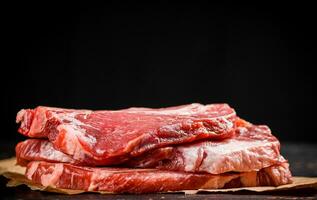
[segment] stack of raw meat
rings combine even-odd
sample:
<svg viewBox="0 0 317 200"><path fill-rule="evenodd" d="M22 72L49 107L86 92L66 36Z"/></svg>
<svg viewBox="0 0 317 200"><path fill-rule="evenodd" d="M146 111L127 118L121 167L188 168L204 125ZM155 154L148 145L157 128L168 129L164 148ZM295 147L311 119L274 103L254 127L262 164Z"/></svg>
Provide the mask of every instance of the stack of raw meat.
<svg viewBox="0 0 317 200"><path fill-rule="evenodd" d="M17 164L27 167L25 176L34 183L56 188L90 191L97 191L119 193L138 193L161 192L200 189L212 189L257 186L276 186L291 183L291 175L287 161L280 154L280 143L271 133L269 127L255 125L238 118L234 110L226 104L213 104L207 105L192 104L180 106L156 109L146 108L132 108L114 111L108 110L98 111L66 109L39 106L34 109L23 109L17 115L17 121L20 125L19 132L31 138L19 143L16 147Z"/></svg>

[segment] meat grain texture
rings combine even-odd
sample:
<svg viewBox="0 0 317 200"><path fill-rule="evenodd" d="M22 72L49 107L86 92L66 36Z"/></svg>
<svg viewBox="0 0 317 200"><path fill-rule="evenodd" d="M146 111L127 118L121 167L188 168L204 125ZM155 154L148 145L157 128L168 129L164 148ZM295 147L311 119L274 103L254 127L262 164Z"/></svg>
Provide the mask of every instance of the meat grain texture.
<svg viewBox="0 0 317 200"><path fill-rule="evenodd" d="M31 138L19 143L16 147L17 164L27 167L26 177L35 183L56 188L123 193L142 193L172 191L191 189L211 189L256 186L276 186L291 183L291 175L287 161L280 154L280 143L267 126L261 125L254 125L238 117L233 109L226 104L213 104L207 105L191 104L180 106L156 109L148 108L132 108L114 111L109 110L99 111L67 109L40 106L34 109L23 109L17 115L17 121L20 125L19 132Z"/></svg>

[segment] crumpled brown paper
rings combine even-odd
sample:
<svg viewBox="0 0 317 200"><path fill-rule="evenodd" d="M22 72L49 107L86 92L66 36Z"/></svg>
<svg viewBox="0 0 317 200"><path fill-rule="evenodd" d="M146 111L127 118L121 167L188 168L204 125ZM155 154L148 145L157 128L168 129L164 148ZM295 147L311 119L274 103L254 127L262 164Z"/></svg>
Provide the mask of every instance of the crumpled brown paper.
<svg viewBox="0 0 317 200"><path fill-rule="evenodd" d="M79 190L60 189L49 187L45 187L41 185L32 183L32 182L25 178L24 174L25 172L25 167L23 167L16 165L16 159L15 157L3 160L0 160L0 175L2 175L9 179L9 181L7 184L8 187L13 187L18 186L23 184L28 186L33 190L39 190L58 193L67 194L77 194L82 193L87 191ZM211 189L209 190L207 189L192 190L174 191L170 193L176 193L195 194L199 192L234 192L243 190L257 192L264 192L275 191L288 190L308 188L312 188L317 189L317 177L311 178L313 177L293 177L293 183L276 187L269 186L255 187L232 188L230 189ZM110 193L104 192L96 192L103 194L108 194Z"/></svg>

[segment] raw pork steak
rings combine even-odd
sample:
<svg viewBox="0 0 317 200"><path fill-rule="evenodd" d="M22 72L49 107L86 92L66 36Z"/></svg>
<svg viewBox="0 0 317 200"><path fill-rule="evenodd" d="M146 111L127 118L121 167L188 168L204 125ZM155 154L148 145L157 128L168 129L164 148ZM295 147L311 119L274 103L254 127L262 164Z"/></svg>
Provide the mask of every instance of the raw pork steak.
<svg viewBox="0 0 317 200"><path fill-rule="evenodd" d="M258 172L232 173L228 173L219 175L215 175L202 173L197 174L191 173L167 171L154 169L136 169L114 168L96 168L75 166L70 164L56 163L51 163L40 161L33 161L28 164L26 173L26 177L34 183L40 184L47 187L78 190L91 191L99 191L115 193L147 193L199 189L212 189L225 188L274 185L274 186L291 183L291 176L287 163L266 168Z"/></svg>
<svg viewBox="0 0 317 200"><path fill-rule="evenodd" d="M207 172L213 174L219 174L231 171L241 172L250 171L257 171L263 168L285 161L285 160L280 154L280 144L276 137L272 136L270 129L266 126L261 125L259 126L253 125L240 119L236 119L237 126L235 136L222 140L197 142L190 144L181 145L174 147L166 147L154 150L146 155L135 158L133 158L125 164L127 166L145 168L153 168L192 172Z"/></svg>
<svg viewBox="0 0 317 200"><path fill-rule="evenodd" d="M26 166L30 161L40 161L57 162L70 163L80 165L84 164L77 161L75 160L70 156L62 152L57 150L54 148L52 143L47 140L39 139L28 139L26 140L18 143L15 148L16 153L17 163L18 164L22 166Z"/></svg>
<svg viewBox="0 0 317 200"><path fill-rule="evenodd" d="M17 115L17 122L21 122L19 132L29 137L44 138L48 138L52 143L55 149L69 155L74 159L80 162L90 163L94 165L105 165L122 163L130 158L128 157L138 156L150 150L175 144L180 144L187 143L202 139L221 139L231 137L234 133L235 111L226 104L213 104L209 105L193 104L182 106L158 109L140 108L133 108L115 111L97 111L65 109L45 107L38 107L34 109L21 110Z"/></svg>
<svg viewBox="0 0 317 200"><path fill-rule="evenodd" d="M206 141L173 147L165 147L150 151L140 156L130 160L122 164L126 166L144 168L156 168L170 170L194 172L206 172L214 174L219 174L232 171L240 172L251 171L257 171L263 168L285 161L279 152L280 146L279 141L271 134L270 129L266 126L256 126L241 120L237 120L238 125L235 136L229 139L213 141ZM52 143L46 140L36 139L29 139L16 145L16 154L19 165L25 165L30 161L36 160L38 161L61 162L87 166L94 166L90 163L77 161L70 156L54 149Z"/></svg>

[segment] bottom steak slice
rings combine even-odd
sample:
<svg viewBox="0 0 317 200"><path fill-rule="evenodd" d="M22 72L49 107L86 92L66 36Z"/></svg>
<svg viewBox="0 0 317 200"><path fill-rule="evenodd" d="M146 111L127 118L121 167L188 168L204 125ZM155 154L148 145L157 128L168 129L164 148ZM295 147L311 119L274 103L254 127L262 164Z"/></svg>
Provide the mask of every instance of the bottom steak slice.
<svg viewBox="0 0 317 200"><path fill-rule="evenodd" d="M272 166L258 171L239 173L227 173L219 175L215 175L204 173L197 174L193 173L179 172L154 169L140 169L118 168L97 168L78 166L62 163L52 163L41 161L32 161L27 165L26 177L35 183L48 187L67 189L90 191L98 191L116 193L147 193L199 189L213 189L238 187L259 186L276 186L286 184L291 182L291 175L287 163L283 163L279 165Z"/></svg>

